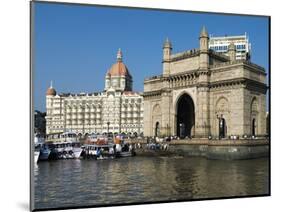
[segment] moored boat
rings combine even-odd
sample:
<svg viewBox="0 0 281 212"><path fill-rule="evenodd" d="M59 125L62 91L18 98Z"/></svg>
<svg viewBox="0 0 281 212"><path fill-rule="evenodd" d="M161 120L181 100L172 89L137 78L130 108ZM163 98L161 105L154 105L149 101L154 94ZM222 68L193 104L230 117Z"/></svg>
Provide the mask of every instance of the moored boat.
<svg viewBox="0 0 281 212"><path fill-rule="evenodd" d="M55 133L47 135L47 140L48 146L51 151L50 155L50 159L77 159L81 156L82 150L81 145L76 134L71 132L67 132L63 133Z"/></svg>
<svg viewBox="0 0 281 212"><path fill-rule="evenodd" d="M84 159L96 159L100 160L101 159L105 159L114 158L115 156L114 144L110 143L99 143L89 144L89 143L84 145L83 156Z"/></svg>
<svg viewBox="0 0 281 212"><path fill-rule="evenodd" d="M34 154L34 162L37 163L39 159L40 151L40 150L35 149Z"/></svg>
<svg viewBox="0 0 281 212"><path fill-rule="evenodd" d="M45 142L45 137L39 134L35 134L34 141L35 150L34 151L34 159L36 162L42 160L48 160L50 153L51 152L48 146Z"/></svg>
<svg viewBox="0 0 281 212"><path fill-rule="evenodd" d="M116 136L114 140L114 142L116 146L116 154L115 152L116 157L128 157L135 156L136 154L132 145L124 142L124 139L123 141L122 136Z"/></svg>
<svg viewBox="0 0 281 212"><path fill-rule="evenodd" d="M44 144L40 144L40 151L39 160L48 160L50 155L51 151L48 146L47 144L43 143Z"/></svg>

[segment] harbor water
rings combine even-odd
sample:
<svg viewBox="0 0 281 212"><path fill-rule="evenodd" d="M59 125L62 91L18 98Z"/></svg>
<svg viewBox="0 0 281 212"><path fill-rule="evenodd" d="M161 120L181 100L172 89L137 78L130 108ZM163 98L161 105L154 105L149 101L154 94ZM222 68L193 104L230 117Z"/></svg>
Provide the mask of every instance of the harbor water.
<svg viewBox="0 0 281 212"><path fill-rule="evenodd" d="M133 203L163 201L188 200L206 198L213 198L237 196L260 195L266 195L269 191L269 158L264 158L245 160L224 161L222 160L210 160L199 157L166 156L150 157L135 156L137 157L123 158L110 160L61 160L41 162L35 165L35 209L66 207L89 206L111 204Z"/></svg>

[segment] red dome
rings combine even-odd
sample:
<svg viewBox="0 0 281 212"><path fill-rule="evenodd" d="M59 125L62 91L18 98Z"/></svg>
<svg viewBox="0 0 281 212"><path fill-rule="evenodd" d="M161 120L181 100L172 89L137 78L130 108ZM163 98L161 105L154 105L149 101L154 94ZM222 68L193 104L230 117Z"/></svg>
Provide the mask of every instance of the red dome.
<svg viewBox="0 0 281 212"><path fill-rule="evenodd" d="M131 77L131 76L128 69L124 63L122 61L122 53L120 48L117 53L117 63L113 64L111 68L108 70L107 74L111 76L127 76Z"/></svg>
<svg viewBox="0 0 281 212"><path fill-rule="evenodd" d="M56 90L53 88L51 87L47 89L46 95L49 96L55 96L56 94Z"/></svg>
<svg viewBox="0 0 281 212"><path fill-rule="evenodd" d="M130 76L129 70L128 69L124 63L121 61L116 62L118 63L113 64L111 68L108 71L108 75L113 76L125 76L129 75Z"/></svg>

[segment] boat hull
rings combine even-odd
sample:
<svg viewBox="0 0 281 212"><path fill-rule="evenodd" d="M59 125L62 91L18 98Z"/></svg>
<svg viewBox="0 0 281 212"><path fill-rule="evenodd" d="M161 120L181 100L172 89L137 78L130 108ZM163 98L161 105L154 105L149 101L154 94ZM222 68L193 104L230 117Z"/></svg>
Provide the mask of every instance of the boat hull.
<svg viewBox="0 0 281 212"><path fill-rule="evenodd" d="M82 151L82 149L77 149L79 150L74 150L74 157L75 159L79 159L81 155Z"/></svg>
<svg viewBox="0 0 281 212"><path fill-rule="evenodd" d="M39 160L43 160L42 161L44 160L48 160L49 158L49 156L51 151L48 149L44 150L42 150L40 151Z"/></svg>
<svg viewBox="0 0 281 212"><path fill-rule="evenodd" d="M116 153L116 157L130 157L135 156L135 153L131 151L128 151L124 152L118 152Z"/></svg>
<svg viewBox="0 0 281 212"><path fill-rule="evenodd" d="M34 151L34 162L37 163L39 159L40 153L40 151Z"/></svg>

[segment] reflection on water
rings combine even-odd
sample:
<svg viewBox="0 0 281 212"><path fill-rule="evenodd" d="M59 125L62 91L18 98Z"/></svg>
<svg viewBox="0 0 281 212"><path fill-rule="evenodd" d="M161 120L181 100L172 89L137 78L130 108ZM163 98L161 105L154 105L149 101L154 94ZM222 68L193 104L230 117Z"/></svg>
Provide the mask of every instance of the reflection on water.
<svg viewBox="0 0 281 212"><path fill-rule="evenodd" d="M132 203L143 202L206 198L252 195L268 194L269 190L268 173L268 159L264 158L260 159L235 161L230 161L208 160L203 158L177 157L133 157L114 160L102 160L98 161L88 160L63 160L47 162L40 162L35 168L35 209L43 208L66 207L105 204Z"/></svg>

